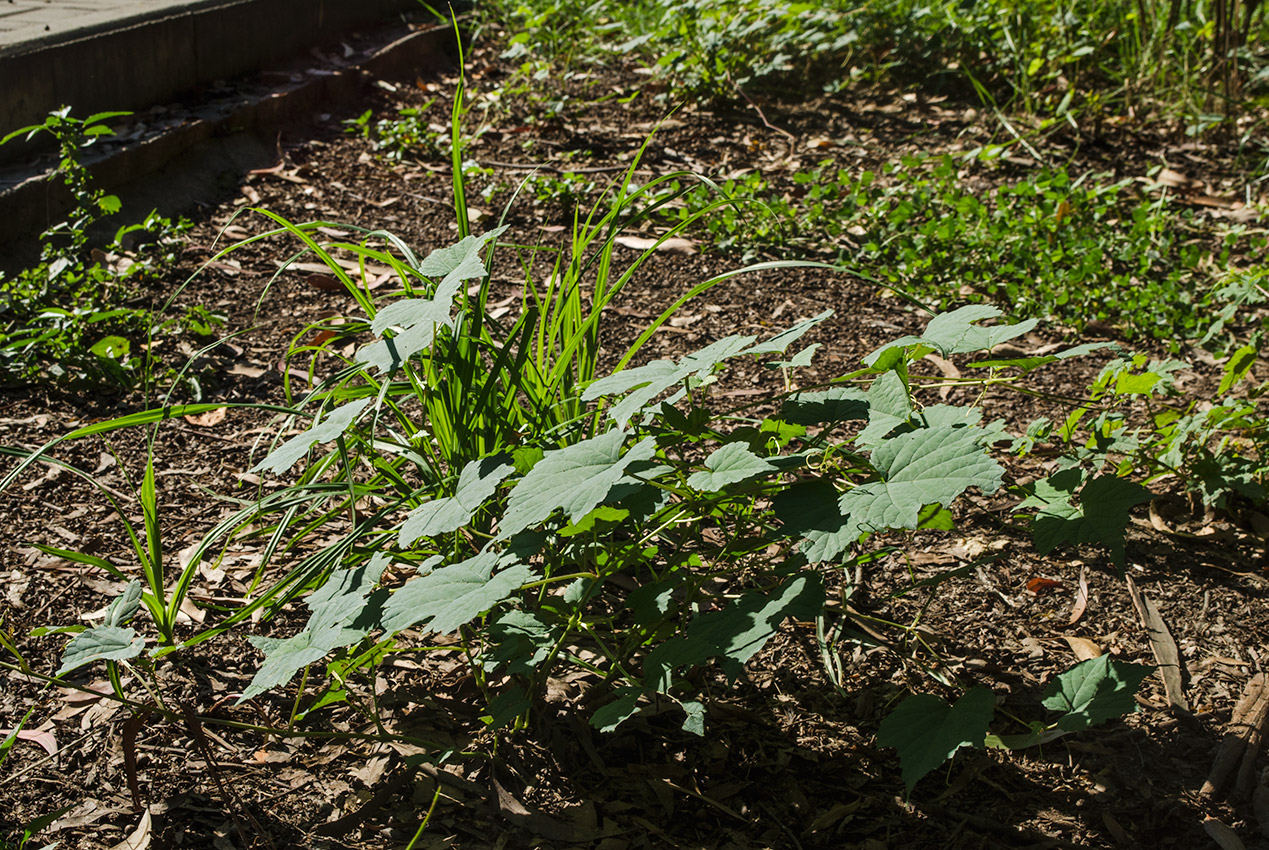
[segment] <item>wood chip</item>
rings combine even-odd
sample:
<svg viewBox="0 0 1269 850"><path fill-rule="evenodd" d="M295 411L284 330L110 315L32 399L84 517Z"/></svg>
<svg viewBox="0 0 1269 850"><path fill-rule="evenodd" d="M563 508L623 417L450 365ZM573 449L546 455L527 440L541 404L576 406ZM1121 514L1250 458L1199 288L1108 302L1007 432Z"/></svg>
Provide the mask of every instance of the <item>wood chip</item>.
<svg viewBox="0 0 1269 850"><path fill-rule="evenodd" d="M1262 730L1260 740L1263 741L1263 729L1269 714L1269 674L1259 673L1249 679L1236 706L1208 776L1199 794L1212 798L1226 785L1243 759L1248 755L1253 762L1256 754L1247 752L1255 730Z"/></svg>

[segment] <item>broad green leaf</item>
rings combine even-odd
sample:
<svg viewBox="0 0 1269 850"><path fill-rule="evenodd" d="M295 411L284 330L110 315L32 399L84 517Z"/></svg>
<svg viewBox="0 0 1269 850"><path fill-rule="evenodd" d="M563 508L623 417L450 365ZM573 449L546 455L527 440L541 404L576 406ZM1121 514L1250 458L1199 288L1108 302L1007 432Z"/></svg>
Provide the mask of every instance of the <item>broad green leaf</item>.
<svg viewBox="0 0 1269 850"><path fill-rule="evenodd" d="M546 657L556 638L556 631L530 611L511 610L503 613L489 626L488 634L491 647L484 657L485 670L490 671L505 666L506 673L514 675L531 675L537 667Z"/></svg>
<svg viewBox="0 0 1269 850"><path fill-rule="evenodd" d="M487 549L469 559L437 569L426 575L416 577L393 594L383 605L382 625L385 631L392 633L417 625L426 625L430 632L449 633L489 610L515 593L521 585L531 580L536 575L528 565L514 563L514 556L498 553Z"/></svg>
<svg viewBox="0 0 1269 850"><path fill-rule="evenodd" d="M766 340L755 344L741 353L749 354L783 353L794 342L815 326L830 318L833 314L833 310L829 309L809 319L802 321Z"/></svg>
<svg viewBox="0 0 1269 850"><path fill-rule="evenodd" d="M852 528L838 506L840 494L830 481L818 478L809 481L796 483L774 495L772 499L773 512L782 525L782 533L787 536L804 538L800 550L811 564L836 561L859 537L859 532Z"/></svg>
<svg viewBox="0 0 1269 850"><path fill-rule="evenodd" d="M604 396L629 393L609 410L609 417L622 427L637 413L663 392L691 377L706 377L721 361L742 353L755 339L751 336L729 336L682 358L676 364L666 360L657 360L641 366L623 370L595 381L587 387L582 396L583 401L592 401Z"/></svg>
<svg viewBox="0 0 1269 850"><path fill-rule="evenodd" d="M872 461L883 480L863 484L841 495L838 505L841 512L850 516L850 528L859 532L875 532L893 528L916 529L922 506L935 503L947 506L969 487L976 487L984 493L993 493L1000 487L1003 470L979 445L980 428L937 428L910 431L886 440L872 453Z"/></svg>
<svg viewBox="0 0 1269 850"><path fill-rule="evenodd" d="M977 685L952 705L936 695L920 694L909 697L881 722L877 738L878 745L897 749L900 759L902 776L909 794L920 779L950 758L961 748L967 746L980 747L986 738L995 707L995 696L989 688Z"/></svg>
<svg viewBox="0 0 1269 850"><path fill-rule="evenodd" d="M877 378L866 393L868 408L868 424L856 438L856 443L862 446L869 447L877 445L888 434L900 426L909 423L913 410L907 388L900 376L894 372L886 372Z"/></svg>
<svg viewBox="0 0 1269 850"><path fill-rule="evenodd" d="M482 718L491 729L500 729L512 723L531 707L531 700L523 687L515 686L495 696L489 703L489 714Z"/></svg>
<svg viewBox="0 0 1269 850"><path fill-rule="evenodd" d="M673 593L682 583L682 577L672 573L668 578L638 587L627 596L624 606L631 612L635 623L641 626L648 626L656 622L670 609Z"/></svg>
<svg viewBox="0 0 1269 850"><path fill-rule="evenodd" d="M1155 670L1155 666L1116 661L1106 654L1079 663L1056 677L1046 689L1043 703L1047 708L1065 713L1057 722L1058 728L1070 731L1079 731L1101 723L1109 719L1136 711L1135 693L1141 682Z"/></svg>
<svg viewBox="0 0 1269 850"><path fill-rule="evenodd" d="M145 642L143 637L139 637L133 629L108 625L103 625L84 631L71 639L63 653L61 666L54 675L60 676L87 664L100 660L115 661L129 659L135 657L143 652Z"/></svg>
<svg viewBox="0 0 1269 850"><path fill-rule="evenodd" d="M787 400L781 408L781 416L788 422L801 425L810 425L868 418L870 411L868 394L858 388L841 386L821 391L803 392Z"/></svg>
<svg viewBox="0 0 1269 850"><path fill-rule="evenodd" d="M98 341L90 348L90 352L100 357L114 360L118 360L127 356L130 350L130 342L126 338L118 336L107 336Z"/></svg>
<svg viewBox="0 0 1269 850"><path fill-rule="evenodd" d="M820 576L805 572L789 580L774 592L749 591L722 610L700 614L689 623L686 635L669 640L652 649L645 661L644 681L647 687L658 692L667 692L672 682L672 671L676 668L699 665L711 658L717 658L725 672L733 679L739 677L746 662L761 649L786 618L812 619L819 613L824 601L824 590Z"/></svg>
<svg viewBox="0 0 1269 850"><path fill-rule="evenodd" d="M627 435L618 429L548 453L516 485L510 493L507 510L499 526L498 539L505 539L531 526L546 521L558 507L575 523L592 510L608 496L610 490L625 477L627 467L637 461L649 460L655 453L655 440L650 437L645 438L621 456L620 451Z"/></svg>
<svg viewBox="0 0 1269 850"><path fill-rule="evenodd" d="M393 372L413 355L431 346L439 327L452 327L451 315L453 291L438 291L437 297L432 299L405 299L395 302L377 313L372 323L372 330L379 334L391 327L401 327L393 338L384 338L359 348L356 358L358 363L373 367L384 373Z"/></svg>
<svg viewBox="0 0 1269 850"><path fill-rule="evenodd" d="M414 510L402 525L398 540L401 547L408 547L421 537L433 537L454 531L469 522L472 516L495 491L500 483L516 469L504 454L469 462L460 474L454 495L424 503Z"/></svg>
<svg viewBox="0 0 1269 850"><path fill-rule="evenodd" d="M321 659L335 649L359 643L377 624L377 609L386 593L380 591L378 599L366 600L380 580L390 558L385 553L375 553L370 560L346 569L336 569L323 585L306 598L305 603L311 613L308 623L300 633L286 639L252 636L248 640L265 654L265 659L238 701L242 702L264 692L287 684L300 669Z"/></svg>
<svg viewBox="0 0 1269 850"><path fill-rule="evenodd" d="M727 443L709 455L705 462L705 470L699 471L690 476L687 482L688 486L699 491L717 491L728 485L765 474L777 468L772 464L752 453L744 443Z"/></svg>
<svg viewBox="0 0 1269 850"><path fill-rule="evenodd" d="M347 431L352 424L365 408L372 402L374 398L365 398L344 405L329 413L321 423L312 425L303 432L289 439L271 452L259 463L252 468L252 472L269 471L279 474L286 472L298 461L305 456L314 445L333 441Z"/></svg>
<svg viewBox="0 0 1269 850"><path fill-rule="evenodd" d="M680 704L686 715L682 725L683 730L701 737L705 736L705 707L700 701L681 701Z"/></svg>
<svg viewBox="0 0 1269 850"><path fill-rule="evenodd" d="M624 721L638 712L638 703L641 693L640 689L631 687L617 689L614 700L595 711L591 718L591 726L602 732L610 732L614 730Z"/></svg>
<svg viewBox="0 0 1269 850"><path fill-rule="evenodd" d="M139 608L143 593L142 583L138 580L133 578L128 584L123 592L111 602L107 610L103 626L121 627L127 624L136 613Z"/></svg>
<svg viewBox="0 0 1269 850"><path fill-rule="evenodd" d="M967 305L951 312L939 314L932 319L921 336L906 336L893 341L872 352L863 359L864 365L873 366L888 350L916 346L929 346L945 357L952 355L990 349L1001 343L1028 333L1036 327L1038 320L1030 319L1011 325L982 326L975 324L985 319L999 318L1004 313L998 308L986 305Z"/></svg>
<svg viewBox="0 0 1269 850"><path fill-rule="evenodd" d="M805 368L811 366L818 349L822 347L822 343L813 343L800 351L788 360L774 361L771 365L786 369L801 368Z"/></svg>
<svg viewBox="0 0 1269 850"><path fill-rule="evenodd" d="M1248 374L1258 358L1259 350L1257 344L1251 343L1240 348L1231 355L1224 368L1222 379L1217 391L1217 396L1224 396Z"/></svg>
<svg viewBox="0 0 1269 850"><path fill-rule="evenodd" d="M417 269L420 273L429 277L445 277L466 266L470 267L474 258L479 263L479 252L488 243L500 237L508 229L504 226L495 229L478 236L470 235L451 246L435 249L419 264ZM484 272L483 262L479 269L469 273L464 271L465 279L482 276Z"/></svg>
<svg viewBox="0 0 1269 850"><path fill-rule="evenodd" d="M1033 526L1034 543L1038 552L1044 556L1062 544L1100 543L1110 549L1113 561L1122 571L1124 560L1124 535L1132 508L1151 499L1150 491L1134 482L1111 475L1094 477L1079 491L1079 505L1073 503L1072 498L1082 479L1082 472L1077 468L1071 468L1057 473L1036 483L1031 494L1019 504L1019 508L1039 508Z"/></svg>

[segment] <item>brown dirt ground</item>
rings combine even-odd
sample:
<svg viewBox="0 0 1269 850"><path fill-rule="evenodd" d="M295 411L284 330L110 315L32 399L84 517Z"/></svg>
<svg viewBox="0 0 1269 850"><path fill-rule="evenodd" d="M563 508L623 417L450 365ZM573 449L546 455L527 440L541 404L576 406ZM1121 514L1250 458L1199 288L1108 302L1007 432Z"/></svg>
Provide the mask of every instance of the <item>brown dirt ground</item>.
<svg viewBox="0 0 1269 850"><path fill-rule="evenodd" d="M472 681L458 662L395 660L353 688L396 731L476 754L437 768L410 766L411 749L346 736L374 728L345 705L296 726L311 737L278 738L216 724L216 719L285 726L296 686L235 708L231 702L258 664L258 655L237 632L161 662L156 683L167 701L208 721L129 723L127 709L5 670L0 695L0 728L34 709L26 728L50 732L51 755L35 741L20 741L0 773L0 832L67 805L74 807L41 837L71 847L124 847L127 837L147 835L150 847L404 847L435 799L436 807L417 847L771 848L1202 847L1209 815L1236 829L1248 846L1267 846L1245 801L1204 800L1198 793L1248 678L1266 668L1265 544L1226 518L1196 516L1162 485L1158 507L1175 533L1164 534L1139 517L1128 545L1129 575L1157 605L1180 650L1192 714L1170 712L1159 677L1146 680L1137 715L1018 754L964 751L905 800L895 753L876 746L877 724L907 689L938 689L921 670L934 666L963 684L986 683L1019 715L1035 709L1045 681L1075 661L1067 637L1085 638L1121 659L1154 663L1146 631L1104 551L1035 556L1026 532L1009 522L1008 496L965 500L955 533L916 533L884 540L902 550L865 568L854 604L880 620L923 624L919 635L892 628L840 643L841 687L828 681L811 624L787 624L732 689L709 679L708 735L702 740L681 732L673 713L635 719L608 736L587 727L578 682L559 680L531 730L493 748ZM744 166L788 174L828 156L852 167L873 167L908 151L965 150L990 136L966 107L871 89L801 102L762 101L765 118L741 105L680 108L649 145L643 166L648 176L681 166L716 174ZM446 163L437 158L386 166L333 115L284 136L280 171L243 175L233 194L206 198L183 263L159 288L170 289L207 258L234 214L249 204L301 221L316 219L388 228L422 253L454 239ZM37 626L75 623L121 589L117 582L31 548L31 541L81 549L129 563L119 520L90 485L43 467L0 497L3 622L35 670L55 670L63 639L23 637ZM922 326L920 314L862 281L812 269L747 275L717 287L652 341L647 357L692 350L730 332L765 333L832 307L838 314L810 338L824 344L816 378L847 370L876 345ZM354 302L293 271L265 286L292 246L274 239L240 251L194 278L182 301L213 306L241 336L202 359L205 398L280 402L287 346L321 318L353 313ZM629 104L592 103L600 93L630 93L646 79L620 66L559 86L568 106L550 121L524 96L493 110L470 155L484 163L558 163L566 151L587 151L586 167L609 168L625 162L663 113L649 90ZM270 434L268 413L234 410L219 425L167 422L155 439L167 545L172 560L252 489L250 451ZM614 352L687 286L740 263L735 256L707 253L655 255L635 279L606 329ZM74 398L34 389L8 392L0 405L0 443L32 447L85 422L144 406L143 398ZM1137 174L1164 156L1197 158L1215 185L1236 175L1218 151L1123 129L1093 143L1052 137L1052 152L1076 156L1076 166ZM126 494L142 463L142 436L123 433L60 447L56 454ZM193 587L194 617L216 621L215 603L243 595L262 541L244 539L217 570L204 569ZM366 95L377 116L436 97L431 114L444 125L455 80L437 78ZM507 219L522 242L554 239L570 213L521 201ZM1033 415L1062 411L1003 391L986 398L987 415L1024 427ZM1048 391L1076 395L1099 367L1091 361L1044 373ZM467 73L477 90L503 76L496 47L479 47ZM930 591L911 591L912 582L968 564L985 551L998 559ZM264 218L249 213L231 220L239 237L267 227ZM1075 624L1068 622L1082 574L1088 580L1087 610ZM298 613L250 630L285 636L296 628ZM125 766L126 735L136 734L135 801ZM511 187L526 171L492 164L492 179ZM163 354L178 364L194 350L168 339ZM495 272L495 283L513 295L516 267ZM728 388L752 389L758 375L731 375ZM72 681L98 689L100 671L83 670ZM480 206L496 217L509 191ZM1201 368L1185 378L1199 388L1212 377ZM1023 340L1029 348L1056 340L1052 332ZM1038 594L1027 589L1036 577L1056 582Z"/></svg>

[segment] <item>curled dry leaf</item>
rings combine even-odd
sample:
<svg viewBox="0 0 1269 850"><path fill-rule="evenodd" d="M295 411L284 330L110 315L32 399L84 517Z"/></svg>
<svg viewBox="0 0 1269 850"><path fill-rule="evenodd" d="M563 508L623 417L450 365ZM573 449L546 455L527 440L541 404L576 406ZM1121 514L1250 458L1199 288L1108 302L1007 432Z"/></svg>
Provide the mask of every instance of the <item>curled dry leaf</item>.
<svg viewBox="0 0 1269 850"><path fill-rule="evenodd" d="M630 236L619 236L613 241L618 245L635 250L644 251L654 248L658 251L686 255L691 255L697 253L695 245L689 240L677 237L668 238L663 241L653 238Z"/></svg>
<svg viewBox="0 0 1269 850"><path fill-rule="evenodd" d="M1068 645L1072 651L1080 661L1084 661L1101 656L1103 652L1102 648L1096 643L1085 638L1072 636L1063 636Z"/></svg>
<svg viewBox="0 0 1269 850"><path fill-rule="evenodd" d="M201 414L193 415L187 415L183 417L186 422L197 427L213 427L219 424L225 419L227 412L227 408L221 407Z"/></svg>
<svg viewBox="0 0 1269 850"><path fill-rule="evenodd" d="M1075 600L1072 606L1068 621L1068 625L1073 625L1078 622L1087 610L1089 590L1086 571L1086 566L1082 565L1078 581L1078 588Z"/></svg>
<svg viewBox="0 0 1269 850"><path fill-rule="evenodd" d="M51 756L56 755L58 749L55 737L52 733L46 730L19 730L16 735L16 739L20 741L27 741L39 745ZM13 733L13 729L0 729L0 741Z"/></svg>
<svg viewBox="0 0 1269 850"><path fill-rule="evenodd" d="M1027 583L1026 588L1029 593L1038 596L1049 591L1059 589L1064 585L1062 581L1040 577L1031 578Z"/></svg>

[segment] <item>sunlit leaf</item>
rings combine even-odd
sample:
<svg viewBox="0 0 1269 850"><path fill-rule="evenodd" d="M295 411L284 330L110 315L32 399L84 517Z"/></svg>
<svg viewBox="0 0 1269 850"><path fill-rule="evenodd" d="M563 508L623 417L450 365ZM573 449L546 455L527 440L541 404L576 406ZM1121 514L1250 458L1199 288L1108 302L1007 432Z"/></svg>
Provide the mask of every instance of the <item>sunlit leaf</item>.
<svg viewBox="0 0 1269 850"><path fill-rule="evenodd" d="M61 666L54 675L60 676L87 664L100 660L116 661L129 659L138 656L144 650L145 640L131 628L107 625L103 625L84 631L71 639L63 653Z"/></svg>
<svg viewBox="0 0 1269 850"><path fill-rule="evenodd" d="M1155 670L1155 666L1116 661L1109 655L1101 655L1079 663L1056 677L1046 689L1043 703L1046 707L1065 714L1056 722L1059 728L1070 731L1079 731L1136 710L1135 694L1142 681Z"/></svg>
<svg viewBox="0 0 1269 850"><path fill-rule="evenodd" d="M774 470L775 466L751 452L746 444L738 442L726 444L712 453L705 461L705 470L699 471L690 476L687 482L688 486L701 491L717 491L728 485L765 474Z"/></svg>
<svg viewBox="0 0 1269 850"><path fill-rule="evenodd" d="M286 441L271 452L259 463L252 468L252 472L269 471L280 474L287 471L315 445L332 441L344 434L365 408L372 402L374 398L364 398L344 405L330 412L325 419Z"/></svg>
<svg viewBox="0 0 1269 850"><path fill-rule="evenodd" d="M432 500L421 505L413 511L402 525L399 535L400 546L409 546L422 537L433 537L453 531L468 523L474 514L495 491L500 483L516 469L505 455L501 455L469 462L462 470L453 496Z"/></svg>
<svg viewBox="0 0 1269 850"><path fill-rule="evenodd" d="M429 574L417 577L392 594L383 607L382 626L389 633L422 624L432 632L449 633L507 599L523 584L531 580L535 574L528 565L513 563L514 556L485 550L469 559L436 569Z"/></svg>

